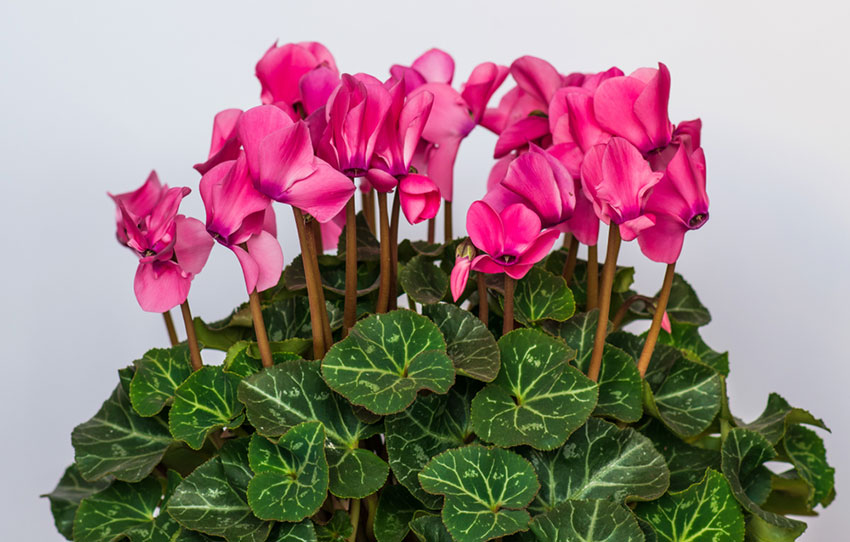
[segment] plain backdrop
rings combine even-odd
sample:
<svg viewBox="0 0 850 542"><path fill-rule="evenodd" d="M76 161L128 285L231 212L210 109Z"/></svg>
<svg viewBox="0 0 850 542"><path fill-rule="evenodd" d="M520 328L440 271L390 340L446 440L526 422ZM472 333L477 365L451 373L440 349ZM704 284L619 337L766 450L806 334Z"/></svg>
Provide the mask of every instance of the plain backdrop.
<svg viewBox="0 0 850 542"><path fill-rule="evenodd" d="M391 63L408 63L432 45L454 54L459 85L475 64L487 60L508 64L523 53L545 57L562 72L602 70L615 64L626 71L664 61L672 72L671 118L675 122L700 116L703 122L712 218L702 230L689 234L678 269L695 288L715 318L703 334L714 349L731 351L729 389L734 414L748 420L759 414L771 390L824 419L835 433L825 436L829 458L837 470L838 500L809 526L804 542L845 539L850 486L850 442L848 340L850 190L848 158L850 11L846 2L662 2L424 1L294 2L170 1L120 2L4 0L0 5L0 228L2 232L0 404L5 422L0 443L0 539L22 541L58 541L43 492L49 492L72 459L71 428L92 416L116 384L116 370L167 340L160 316L140 311L131 290L136 261L114 241L113 205L104 193L135 189L155 167L165 183L196 187L199 176L190 166L206 157L213 114L225 108L257 105L260 87L253 74L255 62L274 41L318 40L330 47L342 71L371 73L384 78ZM194 313L208 319L222 317L246 297L240 271L234 256L218 246L190 292ZM480 128L463 144L456 172L456 223L461 230L467 205L482 195L496 137ZM638 267L637 286L650 295L660 286L664 266L644 260L632 242L625 247L620 260ZM287 261L298 252L289 212L279 212L282 244ZM204 218L197 190L184 202L183 211ZM424 236L422 227L403 232Z"/></svg>

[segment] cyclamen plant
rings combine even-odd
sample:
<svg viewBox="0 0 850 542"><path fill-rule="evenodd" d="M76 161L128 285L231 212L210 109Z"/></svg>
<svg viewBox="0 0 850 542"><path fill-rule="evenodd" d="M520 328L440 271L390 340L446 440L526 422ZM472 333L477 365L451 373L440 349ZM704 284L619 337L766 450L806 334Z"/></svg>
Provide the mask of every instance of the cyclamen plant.
<svg viewBox="0 0 850 542"><path fill-rule="evenodd" d="M675 270L686 232L702 227L709 216L700 120L671 124L667 112L671 76L663 64L626 75L617 68L594 74L561 74L543 59L522 56L509 67L479 64L459 91L452 86L455 66L449 54L431 49L408 66L394 65L386 82L365 74L340 74L331 53L317 42L272 46L256 65L263 105L216 114L208 160L197 165L206 221L177 214L190 188L167 188L153 173L139 190L115 196L118 240L139 258L134 291L142 309L164 314L172 346L150 350L119 372L119 384L97 413L71 433L76 458L49 497L58 532L75 542L454 541L717 542L794 540L806 526L788 515L812 515L834 499L833 474L816 428L827 429L823 422L773 393L762 415L749 424L733 416L727 398L728 355L709 348L699 333L711 317L691 287ZM232 250L243 271L248 302L215 323L192 317L187 297L215 242ZM452 238L453 166L461 141L479 124L499 135L486 192L466 213L467 240ZM634 270L618 261L620 243L637 240L643 255L668 267L656 295L641 295L632 289ZM274 202L291 206L302 251L286 269L276 233ZM427 240L397 241L401 213L411 223L429 222ZM180 304L188 339L179 343L169 310ZM600 272L596 248L601 222L608 226L607 252ZM495 108L486 105L510 73L515 83ZM437 244L433 220L443 207L446 238ZM652 320L646 334L636 335L623 327L637 320ZM203 364L206 349L226 352L222 365ZM355 183L359 182L362 211L356 214ZM587 246L588 260L577 258L581 243ZM410 308L396 308L403 293Z"/></svg>

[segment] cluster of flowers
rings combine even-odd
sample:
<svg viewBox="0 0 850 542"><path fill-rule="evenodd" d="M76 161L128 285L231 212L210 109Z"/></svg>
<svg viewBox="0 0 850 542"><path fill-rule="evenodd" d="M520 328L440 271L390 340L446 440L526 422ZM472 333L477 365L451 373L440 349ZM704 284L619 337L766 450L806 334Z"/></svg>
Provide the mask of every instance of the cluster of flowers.
<svg viewBox="0 0 850 542"><path fill-rule="evenodd" d="M431 49L408 66L393 65L385 82L367 74L341 75L330 52L316 41L272 46L256 65L262 104L247 110L229 109L215 115L209 159L195 166L207 215L205 224L177 213L180 202L191 190L161 185L154 172L137 191L112 196L117 206L118 240L136 252L140 262L135 281L135 293L143 310L164 312L185 301L193 277L201 271L215 240L234 252L243 270L248 294L277 285L284 262L277 239L272 201L288 204L319 222L324 247L336 245L359 179L361 191L396 192L404 215L411 224L435 217L442 201L452 201L454 164L461 141L479 124L498 135L486 196L469 207L466 223L472 246L464 244L452 275L452 290L456 299L464 289L470 269L520 278L549 251L562 231L587 246L596 246L600 222L616 225L623 240L637 239L644 254L654 261L673 263L679 257L685 231L701 227L708 217L704 156L700 144L700 120L671 124L667 114L671 76L665 66L638 69L628 76L615 67L601 73L561 75L548 61L525 55L507 67L488 62L478 65L458 91L452 85L455 61L443 51ZM493 109L487 103L510 73L516 84Z"/></svg>

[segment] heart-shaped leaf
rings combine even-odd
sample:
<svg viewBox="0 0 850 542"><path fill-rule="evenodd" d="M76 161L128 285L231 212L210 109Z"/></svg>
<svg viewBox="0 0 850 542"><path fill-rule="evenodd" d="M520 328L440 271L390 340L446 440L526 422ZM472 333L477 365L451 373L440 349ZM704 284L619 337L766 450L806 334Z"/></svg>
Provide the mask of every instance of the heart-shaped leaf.
<svg viewBox="0 0 850 542"><path fill-rule="evenodd" d="M146 352L142 358L134 362L135 372L130 385L130 400L137 413L147 417L156 415L172 400L178 386L184 382L190 375L192 371L189 359L189 353L187 345L180 345L166 349L153 349Z"/></svg>
<svg viewBox="0 0 850 542"><path fill-rule="evenodd" d="M418 513L409 524L410 529L416 536L420 542L454 542L454 540L448 532L439 515Z"/></svg>
<svg viewBox="0 0 850 542"><path fill-rule="evenodd" d="M654 390L646 380L644 386L644 405L650 415L659 419L676 434L683 438L699 435L709 427L719 412L722 404L723 388L721 376L712 369L699 363L680 357L675 363L661 384Z"/></svg>
<svg viewBox="0 0 850 542"><path fill-rule="evenodd" d="M712 540L727 542L742 542L744 538L744 518L732 494L729 484L719 472L709 469L701 482L683 491L670 493L655 501L639 505L636 509L636 514L653 527L659 541L672 542L698 542Z"/></svg>
<svg viewBox="0 0 850 542"><path fill-rule="evenodd" d="M552 449L561 445L573 431L582 425L595 407L598 392L596 384L567 363L575 354L560 341L537 330L520 329L501 337L498 342L501 360L501 369L496 379L476 395L472 403L472 424L476 434L484 440L505 447L527 444L540 449Z"/></svg>
<svg viewBox="0 0 850 542"><path fill-rule="evenodd" d="M401 485L388 485L383 489L377 505L374 521L374 532L377 542L403 542L409 531L409 524L416 512L422 510L422 504L415 498Z"/></svg>
<svg viewBox="0 0 850 542"><path fill-rule="evenodd" d="M350 517L347 512L340 510L336 510L328 523L324 525L316 525L317 542L347 542L353 531Z"/></svg>
<svg viewBox="0 0 850 542"><path fill-rule="evenodd" d="M112 477L107 477L91 482L85 480L80 474L76 464L71 464L65 471L57 485L51 493L41 496L49 499L51 510L57 530L68 540L73 540L73 524L75 515L81 501L86 498L108 487L112 481Z"/></svg>
<svg viewBox="0 0 850 542"><path fill-rule="evenodd" d="M671 333L662 333L659 337L659 343L668 344L682 351L686 356L706 364L725 376L729 375L729 367L728 352L719 353L710 348L702 339L697 325L677 322L671 322Z"/></svg>
<svg viewBox="0 0 850 542"><path fill-rule="evenodd" d="M619 502L656 499L668 489L670 473L662 455L658 453L649 439L630 428L620 429L610 423L591 417L585 425L574 433L560 449L547 452L525 447L520 451L532 464L542 485L540 491L528 509L537 512L545 512L568 500L575 499L604 499Z"/></svg>
<svg viewBox="0 0 850 542"><path fill-rule="evenodd" d="M359 321L351 330L348 337L333 346L322 361L322 373L328 385L353 403L364 407L377 414L389 414L401 411L414 401L418 390L425 389L445 394L454 382L454 367L446 352L446 343L436 325L427 318L407 310L397 310L386 314L375 315Z"/></svg>
<svg viewBox="0 0 850 542"><path fill-rule="evenodd" d="M568 346L576 351L574 363L581 371L586 372L589 364L594 342L599 313L598 308L587 312L577 314L565 322L552 324L544 322L544 328L554 335L564 339Z"/></svg>
<svg viewBox="0 0 850 542"><path fill-rule="evenodd" d="M184 527L209 535L223 537L229 542L264 542L268 537L273 523L261 520L254 515L247 501L246 492L252 476L248 458L248 439L227 440L219 455L207 461L196 469L176 488L166 508L167 512Z"/></svg>
<svg viewBox="0 0 850 542"><path fill-rule="evenodd" d="M267 542L317 542L317 536L313 524L308 518L298 523L277 523L273 529Z"/></svg>
<svg viewBox="0 0 850 542"><path fill-rule="evenodd" d="M445 503L442 513L443 522L454 539L459 542L483 541L526 530L530 517L525 509L534 497L539 487L533 468L525 459L507 450L474 445L442 453L431 460L419 475L421 486L430 493L445 495Z"/></svg>
<svg viewBox="0 0 850 542"><path fill-rule="evenodd" d="M252 435L249 450L249 464L255 475L248 485L247 493L248 501L255 515L261 519L294 522L299 521L316 513L326 498L328 485L328 466L324 451L325 435L323 425L318 422L306 422L296 426L283 435L276 444L257 434Z"/></svg>
<svg viewBox="0 0 850 542"><path fill-rule="evenodd" d="M235 374L224 372L220 366L205 366L195 372L182 384L177 388L173 405L169 414L169 428L174 438L184 441L193 449L200 449L209 434L215 430L225 427L236 428L244 421L243 405L237 400L237 386L242 379Z"/></svg>
<svg viewBox="0 0 850 542"><path fill-rule="evenodd" d="M515 319L525 325L529 325L547 319L559 321L565 321L575 314L575 302L572 292L567 286L564 279L540 268L534 267L522 279L517 282L514 297Z"/></svg>
<svg viewBox="0 0 850 542"><path fill-rule="evenodd" d="M708 324L711 320L710 313L700 301L693 288L685 280L681 275L675 273L666 310L671 320L701 326ZM658 298L661 292L654 297Z"/></svg>
<svg viewBox="0 0 850 542"><path fill-rule="evenodd" d="M834 487L834 469L827 463L825 447L821 438L813 431L799 425L792 425L787 430L783 442L785 453L795 467L800 477L810 485L809 503L812 507L826 501Z"/></svg>
<svg viewBox="0 0 850 542"><path fill-rule="evenodd" d="M610 344L605 344L598 382L599 394L596 407L593 412L593 416L608 417L625 422L634 422L640 419L643 414L642 395L642 382L634 359L624 351Z"/></svg>
<svg viewBox="0 0 850 542"><path fill-rule="evenodd" d="M449 286L449 276L430 260L421 256L416 256L400 268L398 275L399 286L415 301L425 305L437 303L445 297Z"/></svg>
<svg viewBox="0 0 850 542"><path fill-rule="evenodd" d="M670 492L681 491L702 480L707 468L712 468L719 471L721 467L719 451L693 446L681 440L664 427L661 422L654 420L641 429L641 433L650 438L656 448L664 457L670 471Z"/></svg>
<svg viewBox="0 0 850 542"><path fill-rule="evenodd" d="M144 418L138 415L133 408L124 386L119 384L92 419L74 428L71 439L75 450L75 459L81 476L87 480L96 480L110 474L123 481L138 482L145 478L160 461L167 448L174 442L168 431L167 423L159 417Z"/></svg>
<svg viewBox="0 0 850 542"><path fill-rule="evenodd" d="M469 312L454 305L447 304L425 305L422 312L436 324L442 333L447 343L447 352L453 363L458 374L486 382L490 382L497 376L500 366L499 349L493 335L479 319Z"/></svg>
<svg viewBox="0 0 850 542"><path fill-rule="evenodd" d="M256 344L249 341L239 341L232 346L228 350L223 363L223 371L229 373L245 378L255 374L262 370L262 363L259 354L255 355L253 348ZM272 357L273 363L276 364L303 359L299 355L289 352L273 352Z"/></svg>
<svg viewBox="0 0 850 542"><path fill-rule="evenodd" d="M312 339L311 315L308 298L302 296L277 298L262 308L263 318L270 341L282 341L293 338ZM341 325L342 317L341 313L337 307L329 302L325 303L332 329Z"/></svg>
<svg viewBox="0 0 850 542"><path fill-rule="evenodd" d="M481 385L467 379L460 379L445 396L431 395L419 397L413 404L404 411L385 418L386 444L390 465L396 478L414 496L431 509L440 509L443 498L424 492L419 482L418 475L432 457L452 448L463 446L472 435L470 423L470 405L473 397Z"/></svg>
<svg viewBox="0 0 850 542"><path fill-rule="evenodd" d="M762 509L751 497L747 491L754 475L758 476L764 469L764 463L775 458L776 452L765 437L756 432L740 428L736 428L729 431L721 449L722 467L723 474L728 481L734 496L741 505L752 514L786 532L797 532L803 523Z"/></svg>
<svg viewBox="0 0 850 542"><path fill-rule="evenodd" d="M762 434L771 444L776 445L784 436L788 428L795 424L805 424L819 427L828 430L823 421L812 416L808 411L792 407L786 400L776 393L771 393L763 413L755 420L749 424L738 421L740 427Z"/></svg>
<svg viewBox="0 0 850 542"><path fill-rule="evenodd" d="M101 542L107 540L116 540L126 535L134 542L145 542L139 535L148 526L154 524L157 508L163 496L162 488L156 478L148 477L140 482L132 483L117 481L105 489L81 501L74 522L74 540L81 542Z"/></svg>
<svg viewBox="0 0 850 542"><path fill-rule="evenodd" d="M644 542L644 536L635 518L629 510L622 505L603 500L581 500L566 501L545 513L535 517L530 526L532 531L540 542L570 542L574 541L591 542Z"/></svg>

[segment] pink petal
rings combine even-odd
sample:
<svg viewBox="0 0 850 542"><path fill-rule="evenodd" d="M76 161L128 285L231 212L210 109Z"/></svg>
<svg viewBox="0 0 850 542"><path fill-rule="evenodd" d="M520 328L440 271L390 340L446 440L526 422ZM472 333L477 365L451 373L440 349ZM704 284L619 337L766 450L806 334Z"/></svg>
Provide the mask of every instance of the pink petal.
<svg viewBox="0 0 850 542"><path fill-rule="evenodd" d="M514 192L501 185L497 185L489 190L482 200L497 212L500 212L510 205L518 203L523 203L524 199Z"/></svg>
<svg viewBox="0 0 850 542"><path fill-rule="evenodd" d="M602 83L595 92L593 102L595 116L601 127L614 134L627 139L642 151L647 152L653 149L654 145L647 135L642 123L635 113L635 103L646 85L636 78L629 76L614 77Z"/></svg>
<svg viewBox="0 0 850 542"><path fill-rule="evenodd" d="M292 119L280 109L271 105L265 105L252 108L243 113L237 124L237 131L238 137L244 147L249 169L252 177L259 178L260 158L260 145L263 139L271 133L293 125Z"/></svg>
<svg viewBox="0 0 850 542"><path fill-rule="evenodd" d="M450 55L439 49L433 48L423 54L412 63L411 67L421 74L428 83L438 83L451 84L455 67L453 59Z"/></svg>
<svg viewBox="0 0 850 542"><path fill-rule="evenodd" d="M497 141L494 152L494 158L500 158L513 151L524 147L530 143L536 141L549 134L549 124L547 119L543 117L533 115L524 118L510 125L502 131Z"/></svg>
<svg viewBox="0 0 850 542"><path fill-rule="evenodd" d="M683 121L676 125L673 135L675 139L677 136L681 137L688 136L690 139L690 143L691 149L698 149L701 145L701 131L702 125L701 121L699 118L687 121Z"/></svg>
<svg viewBox="0 0 850 542"><path fill-rule="evenodd" d="M656 218L654 214L647 213L625 221L620 224L619 225L620 234L623 241L629 241L633 240L643 231L652 227L656 222Z"/></svg>
<svg viewBox="0 0 850 542"><path fill-rule="evenodd" d="M655 74L642 91L634 104L634 114L641 122L647 135L652 148L659 148L670 142L672 131L672 126L668 117L668 107L670 88L670 72L663 63L659 63L659 68Z"/></svg>
<svg viewBox="0 0 850 542"><path fill-rule="evenodd" d="M541 232L541 221L537 214L524 204L518 203L506 207L500 214L501 223L506 226L504 230L504 250L500 253L487 252L492 256L497 257L503 254L509 254L517 256L527 249Z"/></svg>
<svg viewBox="0 0 850 542"><path fill-rule="evenodd" d="M509 73L509 67L498 65L491 62L485 62L475 67L463 87L461 95L471 110L473 119L476 124L480 122L485 113L487 105L494 92L499 88Z"/></svg>
<svg viewBox="0 0 850 542"><path fill-rule="evenodd" d="M261 100L265 104L281 101L293 104L299 101L299 90L298 83L302 76L320 64L320 60L307 48L297 44L286 44L278 47L275 43L256 64L256 75L262 86Z"/></svg>
<svg viewBox="0 0 850 542"><path fill-rule="evenodd" d="M277 237L277 225L276 216L273 208L270 204L266 209L263 217L263 221L262 230L268 232L273 236Z"/></svg>
<svg viewBox="0 0 850 542"><path fill-rule="evenodd" d="M262 193L278 201L282 199L294 183L311 175L315 169L313 149L310 138L309 129L305 123L300 121L292 125L271 133L260 141L258 153L254 156L258 162L254 168L258 174L255 178L255 187Z"/></svg>
<svg viewBox="0 0 850 542"><path fill-rule="evenodd" d="M410 224L416 224L435 217L442 202L439 190L432 180L425 176L416 174L411 174L402 178L399 184L399 193L401 209Z"/></svg>
<svg viewBox="0 0 850 542"><path fill-rule="evenodd" d="M668 313L665 311L663 315L662 314L661 328L668 333L672 333L672 328L670 319Z"/></svg>
<svg viewBox="0 0 850 542"><path fill-rule="evenodd" d="M398 122L398 133L402 154L402 160L405 168L409 168L410 164L431 112L434 101L434 95L427 90L407 99L401 111Z"/></svg>
<svg viewBox="0 0 850 542"><path fill-rule="evenodd" d="M201 272L210 254L214 241L205 228L204 224L194 218L178 215L175 220L176 228L176 241L174 247L174 252L180 267L186 272L195 275Z"/></svg>
<svg viewBox="0 0 850 542"><path fill-rule="evenodd" d="M499 274L505 272L505 264L496 260L485 253L474 258L472 262L472 270L489 274Z"/></svg>
<svg viewBox="0 0 850 542"><path fill-rule="evenodd" d="M623 138L614 137L607 144L603 155L601 167L603 180L597 187L597 197L606 203L616 215L610 217L618 224L636 217L641 214L649 190L659 182L663 174L652 171L649 165L637 148Z"/></svg>
<svg viewBox="0 0 850 542"><path fill-rule="evenodd" d="M577 179L581 177L581 168L584 157L584 153L580 147L574 142L554 144L546 149L549 154L558 160L564 165L571 176Z"/></svg>
<svg viewBox="0 0 850 542"><path fill-rule="evenodd" d="M655 262L671 264L677 261L682 250L684 235L688 230L681 222L672 217L664 215L656 215L654 226L641 230L637 237L641 252L648 258Z"/></svg>
<svg viewBox="0 0 850 542"><path fill-rule="evenodd" d="M577 181L576 192L576 203L572 217L566 221L564 225L568 231L572 233L580 243L590 246L597 244L598 240L599 226L600 220L595 211L593 204L587 197L581 189L580 183Z"/></svg>
<svg viewBox="0 0 850 542"><path fill-rule="evenodd" d="M299 81L299 86L301 97L301 101L305 111L309 115L313 113L320 108L326 105L331 94L339 83L339 76L336 71L328 67L319 67L305 74Z"/></svg>
<svg viewBox="0 0 850 542"><path fill-rule="evenodd" d="M594 211L598 218L607 224L610 219L610 210L606 201L601 200L598 194L599 189L604 183L602 163L607 146L605 145L597 145L592 148L586 153L581 166L581 186L584 194L592 204Z"/></svg>
<svg viewBox="0 0 850 542"><path fill-rule="evenodd" d="M453 197L453 176L454 166L462 138L447 140L442 143L429 154L428 160L427 171L428 175L435 183L439 187L442 198L448 201L452 201Z"/></svg>
<svg viewBox="0 0 850 542"><path fill-rule="evenodd" d="M143 185L134 191L114 195L108 194L116 204L122 204L131 217L138 218L150 214L168 187L162 185L155 170L152 170ZM120 211L118 215L120 218Z"/></svg>
<svg viewBox="0 0 850 542"><path fill-rule="evenodd" d="M239 246L229 246L236 256L242 269L248 295L256 290L259 273L259 266L250 253Z"/></svg>
<svg viewBox="0 0 850 542"><path fill-rule="evenodd" d="M319 66L327 67L334 72L339 73L333 56L326 46L319 42L299 42L298 45L310 51L319 63Z"/></svg>
<svg viewBox="0 0 850 542"><path fill-rule="evenodd" d="M488 192L499 186L506 175L510 165L515 158L515 155L506 155L497 161L493 166L488 176L487 187Z"/></svg>
<svg viewBox="0 0 850 542"><path fill-rule="evenodd" d="M468 280L471 264L469 258L465 257L458 257L452 270L450 277L451 290L454 302L458 300L465 290Z"/></svg>
<svg viewBox="0 0 850 542"><path fill-rule="evenodd" d="M207 230L220 236L225 243L242 228L244 222L252 215L264 211L270 204L269 198L255 190L249 175L244 153L235 161L225 162L215 167L202 177L199 186L207 217L206 224Z"/></svg>
<svg viewBox="0 0 850 542"><path fill-rule="evenodd" d="M503 270L507 275L514 279L519 280L523 278L534 265L528 264L524 264L516 263L509 266L505 266Z"/></svg>
<svg viewBox="0 0 850 542"><path fill-rule="evenodd" d="M523 56L513 62L510 69L512 75L521 89L531 94L544 103L549 103L556 90L562 85L562 77L552 65L543 59L531 56Z"/></svg>
<svg viewBox="0 0 850 542"><path fill-rule="evenodd" d="M421 93L428 92L434 96L434 102L427 122L423 131L422 137L433 143L441 144L450 140L466 137L476 124L470 114L469 107L458 92L447 84L429 83L417 88L407 96L409 100Z"/></svg>
<svg viewBox="0 0 850 542"><path fill-rule="evenodd" d="M186 300L191 284L191 275L183 274L176 263L155 261L148 263L140 263L134 278L134 290L138 303L143 310L149 312L165 312L182 303Z"/></svg>
<svg viewBox="0 0 850 542"><path fill-rule="evenodd" d="M532 265L542 260L549 252L554 244L560 236L561 232L556 229L551 229L540 233L524 251L518 257L514 265Z"/></svg>
<svg viewBox="0 0 850 542"><path fill-rule="evenodd" d="M502 184L506 188L521 196L539 216L542 222L549 225L553 225L561 222L562 202L559 187L555 180L551 166L541 153L535 152L528 152L521 155L511 163Z"/></svg>
<svg viewBox="0 0 850 542"><path fill-rule="evenodd" d="M355 191L354 183L347 177L326 163L317 158L315 160L316 170L309 176L293 184L286 193L282 194L280 201L294 206L308 213L322 223L329 221L342 210Z"/></svg>
<svg viewBox="0 0 850 542"><path fill-rule="evenodd" d="M471 240L476 247L489 254L498 257L504 252L505 234L500 216L488 205L480 200L472 203L467 213L466 228Z"/></svg>
<svg viewBox="0 0 850 542"><path fill-rule="evenodd" d="M320 223L320 226L324 250L336 249L339 243L339 239L346 222L345 208L330 220L324 223Z"/></svg>
<svg viewBox="0 0 850 542"><path fill-rule="evenodd" d="M153 241L160 240L171 230L181 202L183 198L192 191L187 187L174 187L166 190L157 204L151 211L147 218L147 229L146 236ZM165 240L166 243L171 240Z"/></svg>
<svg viewBox="0 0 850 542"><path fill-rule="evenodd" d="M375 168L371 168L366 173L365 180L369 183L370 187L368 188L373 188L379 192L391 192L398 184L398 180L392 175L383 170ZM361 190L363 187L363 181L361 181Z"/></svg>
<svg viewBox="0 0 850 542"><path fill-rule="evenodd" d="M236 135L236 126L243 110L234 108L224 110L216 114L214 118L211 147L207 158L211 158L223 149L226 143Z"/></svg>
<svg viewBox="0 0 850 542"><path fill-rule="evenodd" d="M273 235L263 230L260 234L252 236L247 242L248 252L257 265L258 274L257 278L256 289L259 292L266 290L277 285L281 275L283 267L283 256L281 247L277 239Z"/></svg>

